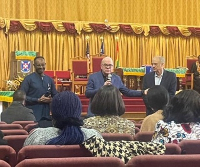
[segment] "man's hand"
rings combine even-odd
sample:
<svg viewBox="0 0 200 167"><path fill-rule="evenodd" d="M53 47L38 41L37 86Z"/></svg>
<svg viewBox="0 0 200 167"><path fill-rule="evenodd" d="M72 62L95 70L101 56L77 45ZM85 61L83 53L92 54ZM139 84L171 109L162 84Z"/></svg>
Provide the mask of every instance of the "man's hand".
<svg viewBox="0 0 200 167"><path fill-rule="evenodd" d="M149 88L145 90L144 91L144 95L147 95L147 93L149 89Z"/></svg>
<svg viewBox="0 0 200 167"><path fill-rule="evenodd" d="M104 84L105 85L112 85L111 80L107 80Z"/></svg>
<svg viewBox="0 0 200 167"><path fill-rule="evenodd" d="M46 98L44 94L42 97L38 99L38 102L45 103L51 103L52 99L51 95L50 95L47 97Z"/></svg>

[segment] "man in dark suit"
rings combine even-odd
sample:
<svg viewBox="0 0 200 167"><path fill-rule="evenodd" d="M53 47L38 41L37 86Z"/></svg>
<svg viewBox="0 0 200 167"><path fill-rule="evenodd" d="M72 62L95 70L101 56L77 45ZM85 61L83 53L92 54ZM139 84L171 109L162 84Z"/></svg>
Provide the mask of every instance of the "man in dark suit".
<svg viewBox="0 0 200 167"><path fill-rule="evenodd" d="M121 80L121 78L117 75L112 73L113 71L113 61L110 57L106 57L102 59L101 66L101 71L98 72L90 75L89 79L87 84L85 93L86 97L90 98L90 103L91 103L93 98L99 89L101 87L104 85L111 85L111 84L118 88L121 93L126 96L132 97L133 96L142 96L142 95L147 93L147 90L143 91L131 90L124 86L124 85ZM90 104L89 104L87 117L90 117L95 115L90 111Z"/></svg>
<svg viewBox="0 0 200 167"><path fill-rule="evenodd" d="M32 110L27 108L24 106L25 102L26 96L25 92L21 90L18 90L14 92L13 97L13 101L11 105L5 110L1 113L1 121L3 121L10 124L11 123L15 121L36 121L35 117Z"/></svg>
<svg viewBox="0 0 200 167"><path fill-rule="evenodd" d="M176 75L175 73L164 70L165 60L165 58L161 56L155 56L157 57L153 57L152 62L153 71L145 75L143 79L143 89L148 89L156 85L161 85L166 88L169 94L170 98L174 96L176 91L177 83ZM143 97L144 102L146 106L146 115L150 115L150 114L154 113L154 112L149 105L145 94Z"/></svg>

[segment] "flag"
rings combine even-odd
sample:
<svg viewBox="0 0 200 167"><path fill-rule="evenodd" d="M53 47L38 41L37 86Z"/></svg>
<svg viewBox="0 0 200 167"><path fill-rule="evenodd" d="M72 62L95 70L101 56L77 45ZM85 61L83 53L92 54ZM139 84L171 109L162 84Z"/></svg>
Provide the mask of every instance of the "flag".
<svg viewBox="0 0 200 167"><path fill-rule="evenodd" d="M117 69L120 65L119 58L119 45L117 40L116 51L116 59L115 66Z"/></svg>
<svg viewBox="0 0 200 167"><path fill-rule="evenodd" d="M101 49L100 50L100 55L103 55L104 53L104 43L102 39Z"/></svg>
<svg viewBox="0 0 200 167"><path fill-rule="evenodd" d="M87 40L86 49L86 56L89 60L90 57L89 48L89 42Z"/></svg>

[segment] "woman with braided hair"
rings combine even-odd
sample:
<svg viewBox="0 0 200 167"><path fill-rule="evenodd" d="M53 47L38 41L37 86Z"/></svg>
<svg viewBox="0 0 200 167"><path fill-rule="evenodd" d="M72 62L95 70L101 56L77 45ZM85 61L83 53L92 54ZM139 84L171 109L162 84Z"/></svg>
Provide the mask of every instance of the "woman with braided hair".
<svg viewBox="0 0 200 167"><path fill-rule="evenodd" d="M24 146L29 145L67 145L80 144L87 139L95 135L96 136L101 138L102 136L96 130L92 129L82 128L83 122L81 119L81 115L82 107L81 102L78 96L73 93L69 91L64 91L62 92L57 94L53 97L52 102L52 110L51 108L54 127L42 128L38 128L33 131L25 141Z"/></svg>

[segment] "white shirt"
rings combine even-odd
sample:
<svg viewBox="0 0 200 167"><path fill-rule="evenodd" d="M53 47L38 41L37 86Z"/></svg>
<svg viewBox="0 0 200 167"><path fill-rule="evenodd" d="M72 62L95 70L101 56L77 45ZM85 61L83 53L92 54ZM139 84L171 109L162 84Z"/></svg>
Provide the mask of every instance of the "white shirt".
<svg viewBox="0 0 200 167"><path fill-rule="evenodd" d="M162 78L164 69L163 71L162 69L162 73L159 77L155 72L155 85L160 85Z"/></svg>

